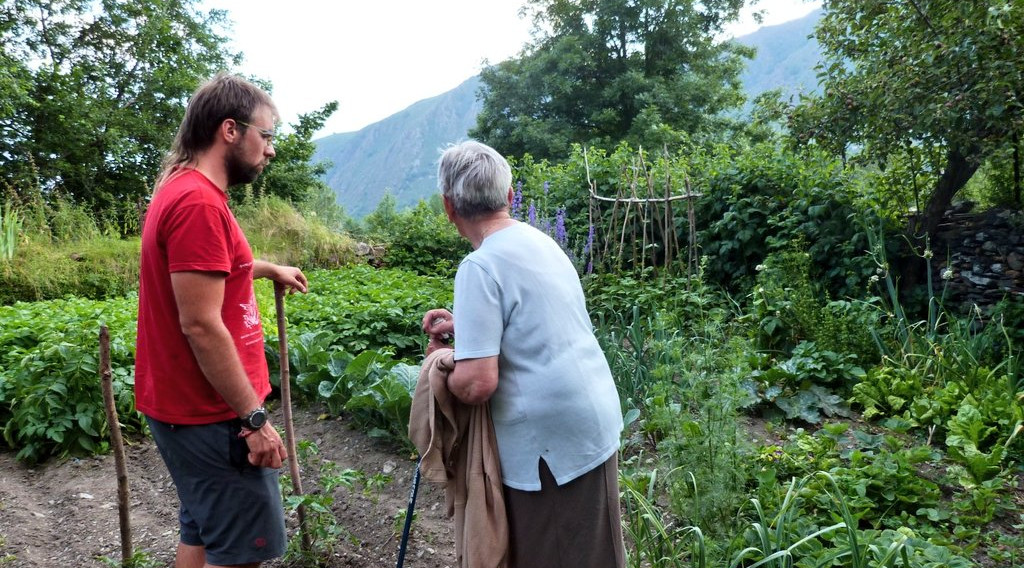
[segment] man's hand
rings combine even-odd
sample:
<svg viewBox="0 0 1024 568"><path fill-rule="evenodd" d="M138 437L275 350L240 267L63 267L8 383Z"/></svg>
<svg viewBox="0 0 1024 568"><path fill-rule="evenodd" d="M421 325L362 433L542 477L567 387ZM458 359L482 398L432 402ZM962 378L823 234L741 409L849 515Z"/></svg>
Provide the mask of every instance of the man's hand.
<svg viewBox="0 0 1024 568"><path fill-rule="evenodd" d="M249 434L245 438L249 448L248 461L255 466L277 469L281 467L284 460L288 458L287 451L279 433L268 421L263 427Z"/></svg>
<svg viewBox="0 0 1024 568"><path fill-rule="evenodd" d="M442 309L432 309L425 314L422 321L422 330L429 335L429 339L426 351L427 356L437 349L450 346L451 339L454 335L454 322L452 314L448 310Z"/></svg>
<svg viewBox="0 0 1024 568"><path fill-rule="evenodd" d="M253 272L253 278L268 278L285 287L290 294L296 291L306 293L308 288L308 283L306 277L299 268L295 267L278 265L264 261L254 261Z"/></svg>

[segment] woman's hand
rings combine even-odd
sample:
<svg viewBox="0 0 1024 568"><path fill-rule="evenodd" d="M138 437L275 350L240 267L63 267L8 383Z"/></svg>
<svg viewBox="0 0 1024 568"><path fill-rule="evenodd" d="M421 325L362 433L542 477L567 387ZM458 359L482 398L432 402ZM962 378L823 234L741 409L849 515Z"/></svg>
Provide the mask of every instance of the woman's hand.
<svg viewBox="0 0 1024 568"><path fill-rule="evenodd" d="M437 349L450 346L450 342L454 335L454 320L452 315L447 309L432 309L425 313L422 322L422 330L429 335L429 341L427 347L426 354L428 355Z"/></svg>

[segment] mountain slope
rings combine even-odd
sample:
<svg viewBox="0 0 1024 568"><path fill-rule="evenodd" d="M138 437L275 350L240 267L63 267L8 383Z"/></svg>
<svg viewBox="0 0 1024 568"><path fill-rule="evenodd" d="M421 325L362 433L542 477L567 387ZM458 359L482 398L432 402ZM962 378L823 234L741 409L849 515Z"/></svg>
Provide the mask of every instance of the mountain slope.
<svg viewBox="0 0 1024 568"><path fill-rule="evenodd" d="M737 38L740 43L756 48L757 53L740 77L749 100L768 90L781 89L785 98L802 93L816 92L818 88L815 67L822 57L819 43L811 35L823 12L819 10L799 19L773 26L763 27L753 33Z"/></svg>
<svg viewBox="0 0 1024 568"><path fill-rule="evenodd" d="M475 96L481 84L478 76L467 80L453 90L438 96L420 101L398 113L356 132L335 134L316 140L317 150L313 161L327 160L332 163L325 178L350 216L360 218L371 212L387 191L394 195L399 209L411 206L436 192L436 162L444 145L465 139L469 129L473 127L481 105ZM818 89L814 68L820 57L820 47L810 35L822 13L818 11L797 20L774 26L764 27L751 34L737 38L738 42L757 48L757 54L740 78L750 99L765 91L780 88L786 97Z"/></svg>
<svg viewBox="0 0 1024 568"><path fill-rule="evenodd" d="M325 175L326 181L338 196L338 200L352 217L359 218L373 210L386 191L395 196L399 209L414 205L422 198L436 192L436 162L444 145L464 139L468 130L473 126L481 106L475 95L481 80L474 76L448 93L420 101L398 113L356 132L336 134L316 140L317 149L313 161L329 161L333 163Z"/></svg>

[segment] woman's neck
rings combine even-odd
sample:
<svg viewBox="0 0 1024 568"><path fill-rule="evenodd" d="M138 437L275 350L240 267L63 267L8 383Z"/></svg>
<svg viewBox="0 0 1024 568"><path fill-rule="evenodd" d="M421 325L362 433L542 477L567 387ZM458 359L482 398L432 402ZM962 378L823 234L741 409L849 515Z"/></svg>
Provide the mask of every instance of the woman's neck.
<svg viewBox="0 0 1024 568"><path fill-rule="evenodd" d="M478 249L486 238L498 231L518 223L509 216L507 211L503 211L492 216L485 218L475 219L466 223L465 232L465 236L471 243L474 249Z"/></svg>

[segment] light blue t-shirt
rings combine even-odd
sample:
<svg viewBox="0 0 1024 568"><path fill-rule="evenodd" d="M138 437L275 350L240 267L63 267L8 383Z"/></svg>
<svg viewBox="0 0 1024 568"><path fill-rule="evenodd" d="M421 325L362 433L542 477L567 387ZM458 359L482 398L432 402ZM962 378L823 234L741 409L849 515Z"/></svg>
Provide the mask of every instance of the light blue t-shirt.
<svg viewBox="0 0 1024 568"><path fill-rule="evenodd" d="M490 401L504 484L515 489L531 491L541 490L537 459L543 458L560 486L603 464L617 450L623 424L619 399L607 361L593 333L579 277L563 250L548 236L527 224L518 223L489 235L477 250L464 257L455 276L454 313L456 335L455 360L499 356L498 386Z"/></svg>

